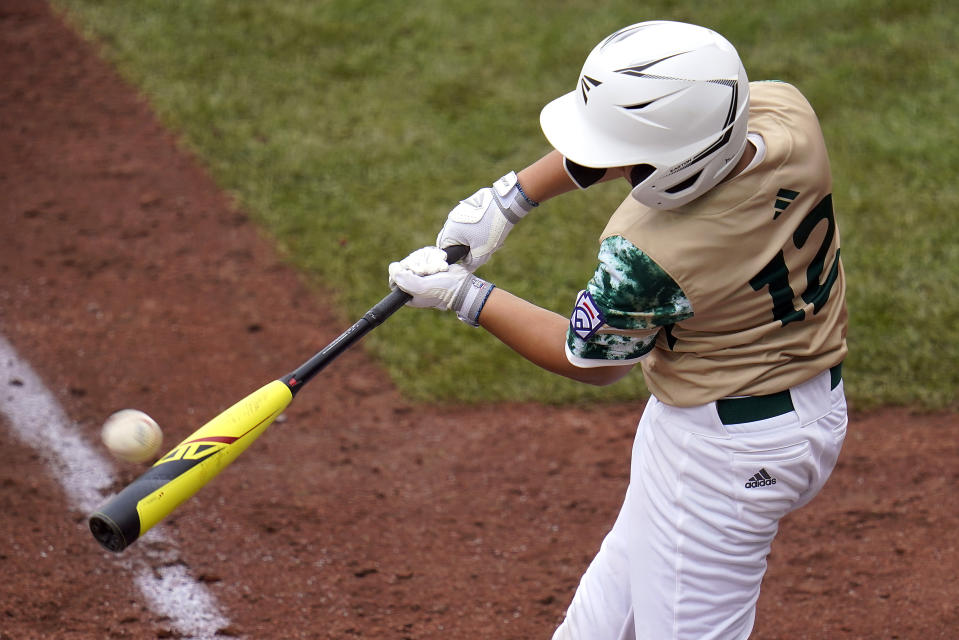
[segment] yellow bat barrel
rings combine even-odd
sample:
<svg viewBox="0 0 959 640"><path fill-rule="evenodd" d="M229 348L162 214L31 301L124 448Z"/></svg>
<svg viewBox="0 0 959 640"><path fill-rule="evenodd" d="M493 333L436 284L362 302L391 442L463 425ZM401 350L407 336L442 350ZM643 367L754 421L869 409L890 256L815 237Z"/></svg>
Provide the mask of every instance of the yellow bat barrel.
<svg viewBox="0 0 959 640"><path fill-rule="evenodd" d="M91 515L89 522L91 531L100 544L110 551L120 552L164 518L232 462L259 436L292 401L293 395L287 383L277 380L262 387L217 416L189 436L159 460L147 471Z"/></svg>

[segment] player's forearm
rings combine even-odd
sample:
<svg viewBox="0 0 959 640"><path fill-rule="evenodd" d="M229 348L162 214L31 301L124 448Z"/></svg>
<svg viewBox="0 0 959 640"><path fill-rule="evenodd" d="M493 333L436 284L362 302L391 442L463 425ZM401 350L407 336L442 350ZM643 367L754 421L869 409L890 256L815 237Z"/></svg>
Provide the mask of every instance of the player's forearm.
<svg viewBox="0 0 959 640"><path fill-rule="evenodd" d="M560 315L532 304L496 287L489 296L479 318L479 324L505 344L534 364L554 373L579 381L596 385L611 384L627 374L631 366L615 366L588 368L576 367L569 362L565 354L565 343L568 320Z"/></svg>
<svg viewBox="0 0 959 640"><path fill-rule="evenodd" d="M517 173L518 181L529 198L540 203L560 194L577 189L576 185L570 178L563 166L563 156L555 150L550 152L532 164Z"/></svg>
<svg viewBox="0 0 959 640"><path fill-rule="evenodd" d="M517 173L518 181L526 195L534 201L541 203L553 197L579 188L569 175L564 167L564 158L558 151L553 150L532 164ZM625 176L622 168L608 169L599 182L604 182Z"/></svg>

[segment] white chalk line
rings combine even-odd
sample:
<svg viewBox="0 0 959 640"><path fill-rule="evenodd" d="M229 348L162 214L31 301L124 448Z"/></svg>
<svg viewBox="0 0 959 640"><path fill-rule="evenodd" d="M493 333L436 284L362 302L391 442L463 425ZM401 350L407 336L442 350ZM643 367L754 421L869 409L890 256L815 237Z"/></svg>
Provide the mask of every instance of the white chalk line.
<svg viewBox="0 0 959 640"><path fill-rule="evenodd" d="M33 449L46 461L49 472L60 484L74 508L86 515L95 510L109 495L117 471L112 462L82 437L76 423L70 420L56 399L29 365L19 357L12 345L0 334L0 413L4 414L15 436ZM210 591L190 576L173 540L158 526L142 537L136 546L111 559L132 572L134 582L152 611L169 619L171 627L185 637L200 640L215 638L217 630L228 627L229 623ZM89 543L98 548L91 534Z"/></svg>

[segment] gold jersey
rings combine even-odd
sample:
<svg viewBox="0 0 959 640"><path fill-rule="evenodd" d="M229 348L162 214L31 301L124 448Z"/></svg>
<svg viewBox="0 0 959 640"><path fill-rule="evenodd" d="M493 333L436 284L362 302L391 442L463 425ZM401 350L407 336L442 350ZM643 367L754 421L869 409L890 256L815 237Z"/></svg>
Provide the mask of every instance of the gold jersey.
<svg viewBox="0 0 959 640"><path fill-rule="evenodd" d="M653 348L641 362L648 388L662 401L677 406L693 406L730 396L771 394L792 387L841 362L846 354L845 280L840 255L840 240L832 206L830 165L821 130L813 108L795 87L781 82L757 82L750 85L749 131L762 136L766 151L759 163L685 206L671 210L652 210L630 197L615 211L601 237L605 240L618 235L642 251L679 286L692 308L689 316L658 330ZM618 333L605 326L603 333Z"/></svg>

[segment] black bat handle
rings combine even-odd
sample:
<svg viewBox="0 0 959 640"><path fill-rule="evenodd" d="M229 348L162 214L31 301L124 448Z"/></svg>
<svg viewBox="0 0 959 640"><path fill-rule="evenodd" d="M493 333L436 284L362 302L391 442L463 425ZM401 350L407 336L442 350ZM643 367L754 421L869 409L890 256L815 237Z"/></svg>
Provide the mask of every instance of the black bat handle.
<svg viewBox="0 0 959 640"><path fill-rule="evenodd" d="M381 324L413 297L400 289L394 289L365 313L363 317L311 358L295 370L281 379L290 389L294 395L309 381L337 357L370 331ZM445 248L448 263L453 264L463 258L469 251L468 247L461 245Z"/></svg>
<svg viewBox="0 0 959 640"><path fill-rule="evenodd" d="M447 264L454 264L462 259L469 253L470 249L468 246L462 245L454 245L443 249L447 256Z"/></svg>
<svg viewBox="0 0 959 640"><path fill-rule="evenodd" d="M413 297L411 295L399 289L394 289L363 316L373 323L372 328L380 324ZM454 264L463 258L469 251L469 247L462 245L455 245L444 249L447 257L446 259L448 264Z"/></svg>

